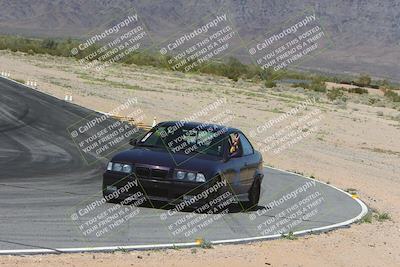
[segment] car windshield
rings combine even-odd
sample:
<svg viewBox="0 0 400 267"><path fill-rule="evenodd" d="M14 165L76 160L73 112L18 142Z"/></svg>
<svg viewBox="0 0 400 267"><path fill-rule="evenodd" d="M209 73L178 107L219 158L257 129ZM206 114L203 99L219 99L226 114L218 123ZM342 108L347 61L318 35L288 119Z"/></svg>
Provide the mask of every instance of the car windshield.
<svg viewBox="0 0 400 267"><path fill-rule="evenodd" d="M224 136L225 136L226 128L222 128L211 125L201 125L193 127L175 125L171 126L160 126L148 132L137 144L139 146L155 147L159 148L166 149L171 153L180 153L189 154L198 153L215 156L222 156L222 148Z"/></svg>

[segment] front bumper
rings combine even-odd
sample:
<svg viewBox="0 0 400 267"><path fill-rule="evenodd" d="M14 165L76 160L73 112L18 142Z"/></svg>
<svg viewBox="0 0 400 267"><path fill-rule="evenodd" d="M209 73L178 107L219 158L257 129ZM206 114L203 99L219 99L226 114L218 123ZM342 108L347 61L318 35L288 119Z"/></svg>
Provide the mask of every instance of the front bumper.
<svg viewBox="0 0 400 267"><path fill-rule="evenodd" d="M103 195L108 195L113 193L114 191L124 187L130 182L137 181L138 186L130 188L127 192L119 194L118 200L124 199L131 196L140 191L145 195L147 199L158 201L161 201L177 203L191 196L200 194L209 188L212 184L211 182L201 183L183 181L179 181L163 179L164 180L149 178L137 178L132 175L125 176L124 174L107 171L103 175ZM110 186L114 188L112 190L108 189Z"/></svg>

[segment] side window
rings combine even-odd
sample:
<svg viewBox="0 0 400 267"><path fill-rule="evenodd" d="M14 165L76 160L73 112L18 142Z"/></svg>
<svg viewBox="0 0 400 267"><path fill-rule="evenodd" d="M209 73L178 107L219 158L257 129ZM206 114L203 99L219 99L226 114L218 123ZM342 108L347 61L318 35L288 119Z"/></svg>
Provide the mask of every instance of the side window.
<svg viewBox="0 0 400 267"><path fill-rule="evenodd" d="M243 156L241 143L240 141L240 137L239 133L233 133L231 134L230 134L228 139L229 143L229 154L231 157L235 157L235 158Z"/></svg>
<svg viewBox="0 0 400 267"><path fill-rule="evenodd" d="M239 134L242 148L244 157L245 156L250 155L254 153L253 147L252 146L246 137L241 133Z"/></svg>

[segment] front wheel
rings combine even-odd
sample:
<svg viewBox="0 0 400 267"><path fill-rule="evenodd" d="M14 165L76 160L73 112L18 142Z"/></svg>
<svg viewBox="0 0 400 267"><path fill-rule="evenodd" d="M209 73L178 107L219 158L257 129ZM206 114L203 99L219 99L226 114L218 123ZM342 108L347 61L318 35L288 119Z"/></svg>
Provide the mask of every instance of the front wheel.
<svg viewBox="0 0 400 267"><path fill-rule="evenodd" d="M249 191L248 195L249 201L243 203L246 209L251 208L252 208L258 205L260 197L261 185L260 180L256 179L253 183Z"/></svg>

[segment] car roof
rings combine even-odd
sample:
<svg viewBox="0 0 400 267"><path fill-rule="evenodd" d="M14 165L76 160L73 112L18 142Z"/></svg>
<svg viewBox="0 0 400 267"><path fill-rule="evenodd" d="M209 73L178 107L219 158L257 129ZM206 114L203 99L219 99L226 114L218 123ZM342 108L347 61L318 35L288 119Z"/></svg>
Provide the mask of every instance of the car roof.
<svg viewBox="0 0 400 267"><path fill-rule="evenodd" d="M175 125L180 127L185 126L192 128L194 128L203 124L206 125L212 126L216 128L216 130L220 130L226 127L227 129L227 133L237 132L241 132L241 131L237 129L232 127L209 123L201 122L196 122L174 121L164 121L166 122L161 122L155 126L165 126L167 127Z"/></svg>

